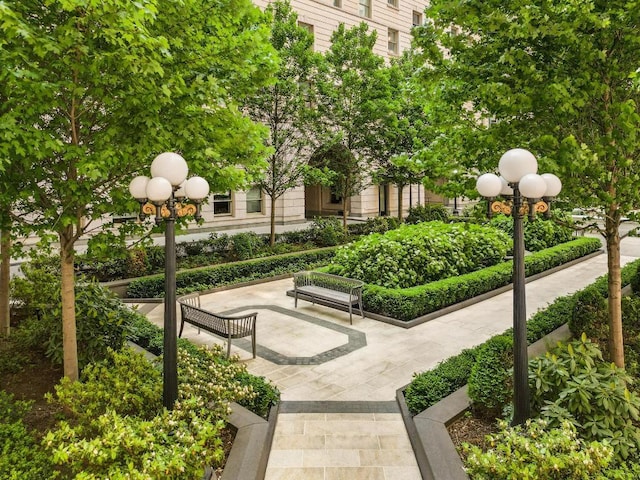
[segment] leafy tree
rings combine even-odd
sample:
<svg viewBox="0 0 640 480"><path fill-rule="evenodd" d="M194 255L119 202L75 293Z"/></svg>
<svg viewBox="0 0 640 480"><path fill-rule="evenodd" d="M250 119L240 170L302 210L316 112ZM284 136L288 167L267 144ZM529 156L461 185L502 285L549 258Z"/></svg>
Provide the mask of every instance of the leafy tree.
<svg viewBox="0 0 640 480"><path fill-rule="evenodd" d="M406 186L420 182L425 175L423 166L416 158L414 154L424 149L433 130L428 117L428 109L423 87L415 81L414 56L409 52L405 52L399 60L394 62L386 69L392 94L390 104L390 115L386 116L384 129L380 132L384 139L377 153L373 178L377 184L392 183L398 188L398 218L402 220L403 202L403 191Z"/></svg>
<svg viewBox="0 0 640 480"><path fill-rule="evenodd" d="M620 367L624 366L621 314L620 239L619 228L622 218L640 204L639 130L640 118L638 107L640 91L631 78L638 67L640 1L614 0L608 2L522 1L486 2L475 0L462 3L434 0L426 10L427 25L416 31L416 41L424 60L424 81L438 92L447 129L436 154L460 159L467 168L482 171L493 169L501 153L516 146L527 147L539 156L542 166L557 173L564 182L563 194L576 206L599 207L605 217L601 232L605 236L608 259L608 294L610 326L611 359Z"/></svg>
<svg viewBox="0 0 640 480"><path fill-rule="evenodd" d="M274 70L275 55L268 42L268 29L263 14L247 0L186 0L179 2L160 0L128 1L48 0L44 3L31 0L13 0L0 3L1 72L0 81L9 95L0 120L0 136L20 132L22 143L12 160L30 167L23 172L25 185L15 209L28 213L32 229L40 235L55 231L60 245L64 375L74 380L78 378L74 281L74 245L95 221L107 214L134 210L134 204L125 187L136 172L147 171L151 159L163 150L180 151L189 161L192 170L208 178L214 189L229 188L253 173L263 154L262 129L240 114L237 101L265 83Z"/></svg>
<svg viewBox="0 0 640 480"><path fill-rule="evenodd" d="M309 123L312 90L309 84L309 78L317 63L317 54L313 53L313 34L297 24L297 15L291 8L289 0L278 0L267 7L266 11L273 16L271 35L271 43L280 56L280 64L275 83L262 88L254 95L248 98L245 107L252 119L269 127L268 146L272 148L272 152L267 159L268 165L264 176L256 184L271 198L271 226L270 243L273 247L275 240L275 201L289 190L301 184L305 175L308 159L307 151L311 143Z"/></svg>
<svg viewBox="0 0 640 480"><path fill-rule="evenodd" d="M392 113L391 94L388 77L385 71L383 58L373 53L377 32L368 33L368 26L365 22L348 29L341 23L331 37L331 47L324 55L323 69L314 82L318 90L317 107L319 119L320 147L316 154L317 159L327 154L327 158L342 161L334 177L339 182L332 187L335 193L341 196L343 204L343 225L346 229L348 198L362 191L366 186L371 164L375 159L384 139L382 133L386 118ZM334 162L330 162L329 168L339 166Z"/></svg>

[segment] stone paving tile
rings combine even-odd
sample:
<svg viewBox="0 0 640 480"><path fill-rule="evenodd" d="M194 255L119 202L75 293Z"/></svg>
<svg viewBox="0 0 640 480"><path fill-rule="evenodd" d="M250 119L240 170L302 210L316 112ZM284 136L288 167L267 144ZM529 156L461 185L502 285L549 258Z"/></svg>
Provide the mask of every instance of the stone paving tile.
<svg viewBox="0 0 640 480"><path fill-rule="evenodd" d="M422 475L421 475L418 467L390 467L386 466L382 468L385 476L384 475L385 480L422 480Z"/></svg>
<svg viewBox="0 0 640 480"><path fill-rule="evenodd" d="M330 449L316 450L303 450L303 467L360 467L360 457L358 449L351 449L337 445Z"/></svg>
<svg viewBox="0 0 640 480"><path fill-rule="evenodd" d="M267 473L266 480L326 480L324 467L277 467L273 468L270 468ZM356 477L351 477L350 480L356 480ZM381 480L385 480L383 476Z"/></svg>
<svg viewBox="0 0 640 480"><path fill-rule="evenodd" d="M326 470L325 480L385 480L384 469L380 468L364 467L327 467Z"/></svg>

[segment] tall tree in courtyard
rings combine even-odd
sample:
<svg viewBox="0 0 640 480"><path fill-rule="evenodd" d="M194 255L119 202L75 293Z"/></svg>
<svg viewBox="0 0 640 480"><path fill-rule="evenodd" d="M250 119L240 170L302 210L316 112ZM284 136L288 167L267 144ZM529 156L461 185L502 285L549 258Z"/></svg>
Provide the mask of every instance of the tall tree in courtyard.
<svg viewBox="0 0 640 480"><path fill-rule="evenodd" d="M385 71L383 58L372 52L376 41L376 31L368 32L368 25L364 22L348 30L342 23L331 37L331 48L324 54L323 70L315 81L318 91L317 106L322 132L318 154L325 152L337 153L344 157L344 149L350 153L346 156L355 163L360 173L365 175L371 171L370 167L383 143L382 131L387 118L392 114L391 95L388 77ZM365 188L366 184L360 175L349 175L339 174L342 183L339 189L351 196L357 194ZM348 212L348 197L342 196L343 222L345 229Z"/></svg>
<svg viewBox="0 0 640 480"><path fill-rule="evenodd" d="M428 143L433 131L428 115L428 102L422 86L415 78L414 57L411 52L404 52L402 57L394 61L386 69L392 94L389 106L389 114L385 118L384 128L380 132L382 140L375 157L373 178L376 183L394 184L398 192L397 204L398 218L402 220L403 204L403 191L406 186L419 183L426 173L415 154L423 150Z"/></svg>
<svg viewBox="0 0 640 480"><path fill-rule="evenodd" d="M611 360L624 367L621 313L620 239L619 229L622 217L640 205L640 115L639 108L640 92L630 76L638 69L640 1L568 2L559 0L524 2L512 0L497 3L472 0L464 3L434 0L426 10L427 26L417 31L417 43L425 58L425 81L438 85L443 103L448 103L458 116L448 132L447 142L440 142L443 151L456 153L479 171L495 168L496 160L505 150L518 146L527 147L537 154L545 169L554 169L564 183L563 193L576 206L600 207L604 215L603 233L608 257L608 293ZM490 128L481 127L482 119L492 120Z"/></svg>
<svg viewBox="0 0 640 480"><path fill-rule="evenodd" d="M126 186L135 173L146 171L153 157L164 150L179 151L187 158L191 170L206 177L214 188L228 188L263 160L262 128L240 115L236 100L263 85L275 69L275 55L268 41L268 29L263 14L247 0L182 0L157 0L96 2L88 0L17 0L0 2L0 82L9 95L0 120L0 137L19 129L23 143L11 160L30 167L24 171L24 192L15 208L28 213L36 233L56 232L60 249L64 375L74 380L78 378L74 281L74 245L95 220L111 213L134 209ZM8 111L17 123L6 123ZM243 163L246 169L234 168Z"/></svg>
<svg viewBox="0 0 640 480"><path fill-rule="evenodd" d="M279 54L280 64L275 83L264 87L256 94L248 97L245 107L252 119L269 127L269 135L267 143L272 149L265 174L256 184L270 197L271 207L270 230L270 245L275 244L275 201L292 188L302 184L308 161L311 131L309 121L311 113L311 88L309 81L313 70L317 64L317 55L313 51L313 35L306 29L298 25L297 14L292 10L288 0L283 1L279 0L268 6L267 11L272 17L271 43Z"/></svg>

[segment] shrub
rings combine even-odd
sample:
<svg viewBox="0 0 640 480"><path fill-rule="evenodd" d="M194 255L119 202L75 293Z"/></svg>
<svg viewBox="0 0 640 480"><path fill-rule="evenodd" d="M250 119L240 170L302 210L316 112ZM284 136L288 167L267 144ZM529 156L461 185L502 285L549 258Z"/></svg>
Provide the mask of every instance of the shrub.
<svg viewBox="0 0 640 480"><path fill-rule="evenodd" d="M239 404L267 420L270 408L278 403L280 396L278 389L262 376L251 375L245 370L239 370L234 381L242 387L248 387L256 394L252 396L246 396L236 400ZM161 355L163 350L163 330L150 322L142 314L138 316L132 327L131 340L156 355ZM202 354L201 350L185 339L178 339L178 345L179 351L186 351L194 358L199 358ZM229 360L220 356L214 360L218 363L229 363Z"/></svg>
<svg viewBox="0 0 640 480"><path fill-rule="evenodd" d="M558 298L545 309L537 312L527 323L527 332L528 344L532 343L566 323L571 316L574 305L573 295ZM424 409L432 405L444 397L454 392L458 387L451 385L449 389L441 389L446 391L440 399L434 394L427 402L420 398L426 394L424 389L418 388L412 388L413 383L419 382L421 377L425 376L438 375L437 370L442 367L440 365L434 369L415 375L412 383L405 391L405 398L408 405L418 405L425 408L416 409L410 408L412 414L417 414ZM621 274L624 285L629 283L630 279L640 264L640 259L626 265L622 270ZM607 280L606 275L597 279L590 287L594 287L606 292ZM609 477L612 478L640 478L636 477ZM473 348L476 352L482 345ZM509 334L511 329L504 333ZM633 466L632 470L638 466Z"/></svg>
<svg viewBox="0 0 640 480"><path fill-rule="evenodd" d="M502 421L500 433L488 436L492 448L486 452L475 446L464 445L464 450L467 455L465 466L471 479L503 480L512 479L579 480L589 478L602 478L599 474L607 468L612 458L612 450L607 444L594 441L588 443L578 437L575 427L570 422L563 422L559 426L550 429L545 421L541 420L528 421L525 426L510 428Z"/></svg>
<svg viewBox="0 0 640 480"><path fill-rule="evenodd" d="M423 205L419 205L409 208L408 214L405 220L405 223L410 224L414 224L422 222L441 221L446 223L449 219L449 211L441 204L427 204Z"/></svg>
<svg viewBox="0 0 640 480"><path fill-rule="evenodd" d="M235 284L261 278L266 278L281 274L311 269L327 264L334 255L335 248L326 248L249 260L178 272L176 281L179 294L206 290L225 285ZM127 294L128 298L159 298L164 296L164 276L157 275L134 280L128 285Z"/></svg>
<svg viewBox="0 0 640 480"><path fill-rule="evenodd" d="M630 284L631 284L632 290L634 294L640 296L640 263L639 263L632 276Z"/></svg>
<svg viewBox="0 0 640 480"><path fill-rule="evenodd" d="M634 423L640 420L640 397L626 388L632 383L632 378L622 369L604 362L600 349L583 334L581 338L565 345L561 344L555 349L544 356L531 360L529 367L530 381L532 385L532 408L549 422L551 426L556 426L565 421L571 422L580 433L581 437L590 440L607 441L613 448L615 456L619 461L631 457L637 460L640 449L640 431Z"/></svg>
<svg viewBox="0 0 640 480"><path fill-rule="evenodd" d="M127 349L120 352L111 352L110 358L101 364L88 367L83 382L64 382L56 388L57 398L71 416L71 421L61 421L57 428L46 435L44 445L67 479L82 472L83 478L165 478L188 479L201 477L206 465L219 466L223 455L220 433L229 412L229 402L255 397L251 385L238 385L237 379L247 371L245 365L221 358L222 348L198 349L195 356L183 349L179 351L178 373L180 385L178 399L170 413L163 409L159 401L162 382L156 369L140 355Z"/></svg>
<svg viewBox="0 0 640 480"><path fill-rule="evenodd" d="M463 386L467 383L467 379L475 362L475 357L477 353L477 349L465 349L459 354L439 363L435 369L415 375L413 380L407 388L405 392L405 397L408 408L412 412L419 412L424 410Z"/></svg>
<svg viewBox="0 0 640 480"><path fill-rule="evenodd" d="M260 248L265 246L265 238L253 232L245 232L236 234L231 237L232 246L235 257L241 260L246 260L252 258L256 255Z"/></svg>
<svg viewBox="0 0 640 480"><path fill-rule="evenodd" d="M322 247L335 246L344 243L347 239L347 235L340 220L336 217L315 217L312 222L309 228L309 239L317 246Z"/></svg>
<svg viewBox="0 0 640 480"><path fill-rule="evenodd" d="M367 219L365 222L354 223L348 225L349 233L353 235L367 235L373 233L384 233L399 227L401 223L397 217L381 216Z"/></svg>
<svg viewBox="0 0 640 480"><path fill-rule="evenodd" d="M573 233L572 229L554 221L543 217L537 216L533 221L529 220L526 216L523 220L525 248L530 251L539 251L571 240ZM512 237L513 235L513 218L503 215L496 215L490 220L489 224L494 227L506 232ZM567 221L564 217L562 220Z"/></svg>
<svg viewBox="0 0 640 480"><path fill-rule="evenodd" d="M363 291L365 310L401 320L410 320L507 285L512 282L512 262L509 261L473 272L405 289L395 289L372 285L366 285ZM599 239L583 237L575 240L525 257L525 268L527 275L539 273L590 253L601 247ZM339 271L328 268L331 273L339 273Z"/></svg>
<svg viewBox="0 0 640 480"><path fill-rule="evenodd" d="M604 294L600 292L598 288L594 287L588 287L574 295L574 306L573 311L568 323L571 332L574 337L580 337L584 332L590 338L602 338L607 335L608 327L608 313L607 300Z"/></svg>
<svg viewBox="0 0 640 480"><path fill-rule="evenodd" d="M384 234L371 234L351 244L342 247L337 250L332 267L338 274L359 279L370 284L394 288L405 288L465 273L501 262L511 241L504 233L481 226L464 224L445 224L441 222L430 222L416 225L405 225Z"/></svg>
<svg viewBox="0 0 640 480"><path fill-rule="evenodd" d="M468 394L473 403L473 407L480 415L492 418L501 415L505 407L510 403L512 396L512 384L511 371L513 367L513 337L509 335L499 335L491 338L479 348L476 359L468 379Z"/></svg>
<svg viewBox="0 0 640 480"><path fill-rule="evenodd" d="M103 358L109 348L118 349L122 346L126 338L128 326L133 321L133 313L121 303L117 296L94 281L87 281L81 277L77 280L75 294L75 305L77 324L78 361L81 369L89 363ZM28 347L44 348L46 355L56 364L61 365L63 361L62 332L62 307L60 295L60 280L58 275L26 265L22 268L26 277L13 279L13 297L26 307L37 308L41 313L39 319L26 323L22 334L18 334L18 343Z"/></svg>
<svg viewBox="0 0 640 480"><path fill-rule="evenodd" d="M0 455L0 478L11 480L33 479L40 478L53 478L53 473L51 463L39 447L38 441L33 434L29 432L23 421L25 415L31 407L30 402L14 401L12 396L0 390L0 442L2 455Z"/></svg>

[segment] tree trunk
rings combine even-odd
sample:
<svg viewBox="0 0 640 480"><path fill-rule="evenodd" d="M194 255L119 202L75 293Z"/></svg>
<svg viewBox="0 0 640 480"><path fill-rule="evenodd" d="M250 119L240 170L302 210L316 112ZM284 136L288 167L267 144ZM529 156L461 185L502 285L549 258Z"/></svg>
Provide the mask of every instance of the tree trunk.
<svg viewBox="0 0 640 480"><path fill-rule="evenodd" d="M343 215L343 228L346 233L348 231L347 224L347 216L348 218L347 212L348 214L347 209L348 197L344 194L342 199Z"/></svg>
<svg viewBox="0 0 640 480"><path fill-rule="evenodd" d="M608 302L609 324L609 338L611 361L617 366L621 368L625 367L622 322L621 299L621 277L620 254L619 215L615 212L612 217L608 215L605 224L605 229L608 269Z"/></svg>
<svg viewBox="0 0 640 480"><path fill-rule="evenodd" d="M10 333L10 263L11 258L10 254L11 242L10 232L4 229L0 231L0 337L4 336L8 337Z"/></svg>
<svg viewBox="0 0 640 480"><path fill-rule="evenodd" d="M73 246L73 227L69 226L64 228L60 235L61 281L62 319L63 343L63 353L64 375L72 381L78 380L79 376L76 330L75 297L74 253Z"/></svg>
<svg viewBox="0 0 640 480"><path fill-rule="evenodd" d="M403 216L403 193L404 185L397 185L398 195L397 208L398 206L398 221L399 219L401 223L402 222Z"/></svg>
<svg viewBox="0 0 640 480"><path fill-rule="evenodd" d="M271 211L270 214L270 245L272 248L275 244L275 206L276 200L277 199L272 196L270 196Z"/></svg>

